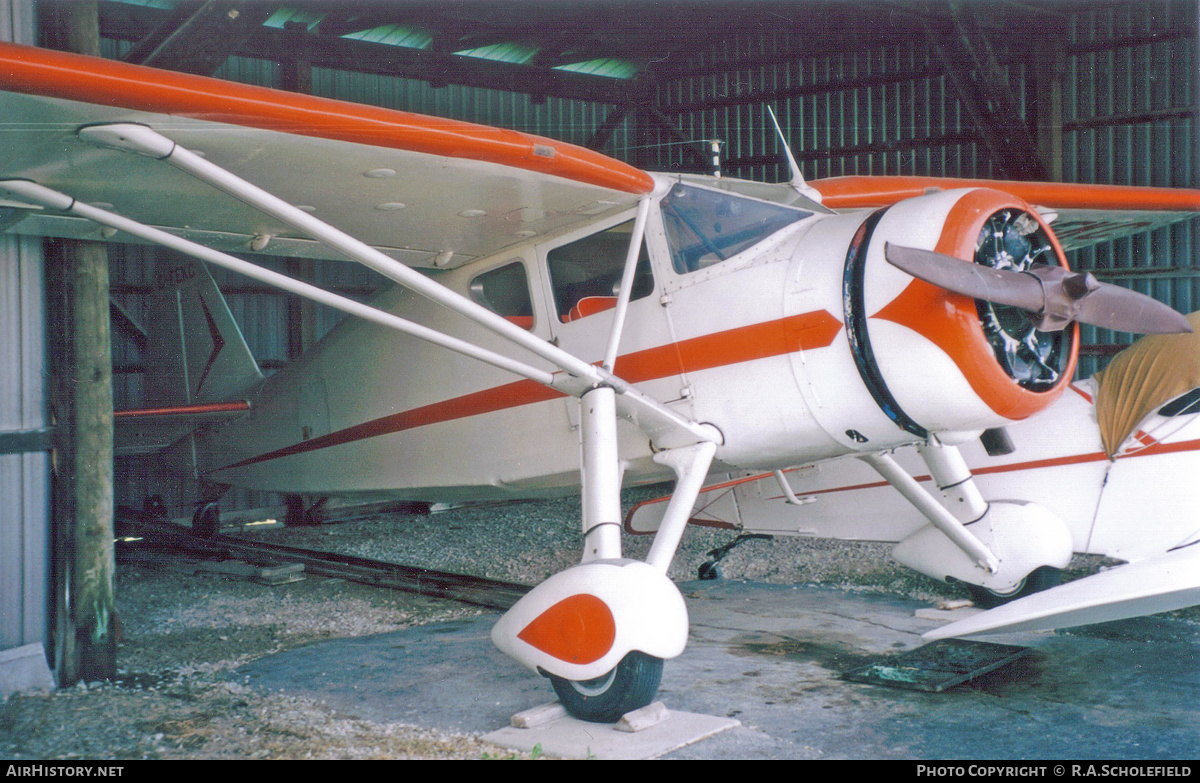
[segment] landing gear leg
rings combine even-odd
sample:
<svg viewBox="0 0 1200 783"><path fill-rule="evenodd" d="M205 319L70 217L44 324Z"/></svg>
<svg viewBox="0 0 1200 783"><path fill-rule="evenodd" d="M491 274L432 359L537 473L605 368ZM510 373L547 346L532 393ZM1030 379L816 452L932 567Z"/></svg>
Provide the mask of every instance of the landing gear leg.
<svg viewBox="0 0 1200 783"><path fill-rule="evenodd" d="M1049 510L1033 502L1005 500L984 501L966 464L956 446L942 444L932 437L917 449L942 495L941 503L935 499L886 455L862 455L863 459L875 467L928 518L931 524L912 533L893 548L893 557L902 564L938 580L967 583L979 605L991 607L1053 585L1058 571L1069 563L1073 546L1072 536L1065 523Z"/></svg>
<svg viewBox="0 0 1200 783"><path fill-rule="evenodd" d="M549 677L564 707L576 718L607 723L653 702L661 677L664 659L681 654L687 639L687 612L682 596L666 574L716 450L715 442L707 441L658 452L653 459L675 470L677 485L645 562L623 559L620 550L620 465L616 447L616 422L613 390L603 387L591 390L581 398L582 411L584 556L581 564L555 575L535 588L503 616L492 631L492 640L503 652Z"/></svg>

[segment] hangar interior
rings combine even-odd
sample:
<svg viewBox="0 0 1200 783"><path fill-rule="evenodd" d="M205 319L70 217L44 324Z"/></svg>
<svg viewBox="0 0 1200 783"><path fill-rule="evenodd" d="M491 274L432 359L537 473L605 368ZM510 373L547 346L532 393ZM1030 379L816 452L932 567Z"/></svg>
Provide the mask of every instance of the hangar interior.
<svg viewBox="0 0 1200 783"><path fill-rule="evenodd" d="M750 2L616 0L472 2L372 2L348 0L57 0L4 0L0 35L18 42L68 49L71 13L94 7L102 56L157 67L531 132L595 149L649 171L709 172L713 142L719 142L722 176L787 181L789 169L767 111L773 109L806 178L900 174L1187 187L1200 187L1197 3L1193 0L894 0L765 0ZM0 650L42 642L62 678L61 617L63 525L51 458L61 431L63 264L54 245L8 238L4 243L1 377L22 380L0 386ZM1200 285L1195 261L1200 225L1191 221L1077 251L1071 265L1154 296L1184 313L1200 309ZM108 244L113 408L136 408L144 402L146 295L163 251L149 246ZM268 373L301 354L340 321L340 314L214 269L253 354ZM119 458L112 481L113 504L139 508L150 493L166 498L171 516L188 516L191 509L171 507L181 479L154 456ZM382 280L358 265L269 258L264 265L360 299L379 289ZM1133 336L1084 326L1080 374L1089 375ZM236 491L222 500L229 508L277 505L279 497Z"/></svg>

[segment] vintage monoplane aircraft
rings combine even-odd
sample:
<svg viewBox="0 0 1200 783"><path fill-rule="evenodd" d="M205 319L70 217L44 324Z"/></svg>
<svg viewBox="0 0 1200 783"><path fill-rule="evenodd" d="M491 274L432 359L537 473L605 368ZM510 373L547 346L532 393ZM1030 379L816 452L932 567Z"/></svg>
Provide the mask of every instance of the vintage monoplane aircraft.
<svg viewBox="0 0 1200 783"><path fill-rule="evenodd" d="M1015 591L1040 569L1061 567L1075 547L1069 527L1051 508L1011 495L986 501L959 448L1071 398L1080 321L1133 332L1186 332L1187 319L1153 300L1068 270L1063 243L1097 241L1200 213L1200 192L1145 188L874 178L803 182L764 184L721 178L647 173L586 149L530 135L13 45L0 45L0 182L8 230L32 234L152 242L354 314L294 365L264 379L203 264L173 262L160 276L159 324L177 327L150 359L158 397L133 421L193 413L204 424L188 437L200 470L211 481L310 495L383 492L426 501L502 498L582 489L583 562L538 585L499 621L492 636L499 648L548 677L572 714L607 721L653 700L664 659L681 654L689 630L684 600L665 573L707 477L811 467L836 476L844 465L866 465L913 505L919 517L894 516L914 563L998 594ZM398 284L365 305L265 269L229 253L355 260ZM621 487L673 477L676 488L654 520L655 539L644 562L622 557ZM1171 573L1174 583L1155 583L1153 611L1200 602L1197 568L1180 577L1178 558L1196 556L1194 547L1169 553L1142 578ZM1145 611L1148 604L1102 586L1094 592L1103 619ZM938 498L892 455L921 463L941 490ZM1049 209L1066 230L1051 230ZM820 534L840 536L835 521Z"/></svg>

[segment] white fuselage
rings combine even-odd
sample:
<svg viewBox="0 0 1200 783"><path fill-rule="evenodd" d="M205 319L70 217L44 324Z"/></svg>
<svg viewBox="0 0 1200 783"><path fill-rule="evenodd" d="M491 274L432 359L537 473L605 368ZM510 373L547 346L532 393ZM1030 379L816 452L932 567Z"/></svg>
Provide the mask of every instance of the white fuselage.
<svg viewBox="0 0 1200 783"><path fill-rule="evenodd" d="M1021 417L982 398L965 360L905 323L903 316L874 317L920 283L882 261L883 239L924 247L939 246L974 191L954 191L911 199L882 212L840 214L746 198L700 184L659 176L644 238L652 284L642 277L629 307L615 373L690 419L715 425L724 437L716 455L716 469L774 469L920 441L884 409L860 368L845 326L857 307L874 347L875 373L899 407L928 430L977 431ZM579 485L578 400L405 335L351 319L333 331L303 360L271 377L250 394L253 411L201 438L204 471L211 480L287 492L322 494L385 492L432 502L549 493ZM634 211L620 210L599 216L585 228L527 242L436 277L440 283L499 312L588 362L600 362L614 318L595 270L605 247L614 245L617 274L626 251L617 240ZM396 287L373 302L381 309L551 370L541 361L448 310ZM653 462L650 439L630 422L621 421L620 452L627 484L666 479L670 472ZM698 217L673 218L698 194L714 202L700 213L719 240L731 242L723 260L712 264L705 242L696 242L690 256L682 250ZM571 314L576 290L601 303L601 310ZM853 252L861 252L859 280L846 272ZM938 306L948 311L965 307L939 294ZM727 239L741 219L748 237ZM779 202L796 201L788 187L779 186ZM513 294L514 280L527 286L528 296ZM774 219L781 227L753 232ZM971 361L990 363L990 353Z"/></svg>

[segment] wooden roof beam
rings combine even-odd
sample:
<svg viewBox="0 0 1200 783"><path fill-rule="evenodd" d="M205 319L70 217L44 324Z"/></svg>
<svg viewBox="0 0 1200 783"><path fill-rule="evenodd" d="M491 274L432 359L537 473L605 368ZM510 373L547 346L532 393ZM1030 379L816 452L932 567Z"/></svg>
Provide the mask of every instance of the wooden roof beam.
<svg viewBox="0 0 1200 783"><path fill-rule="evenodd" d="M192 2L182 3L149 35L139 41L124 59L129 62L163 69L210 76L224 61L257 32L276 9L276 4L241 0L206 0L200 3Z"/></svg>
<svg viewBox="0 0 1200 783"><path fill-rule="evenodd" d="M302 51L306 60L314 66L342 70L380 74L431 82L437 85L453 84L521 93L532 95L576 99L619 105L639 101L644 90L639 82L623 80L540 67L499 62L446 53L345 39L332 39L300 33L262 28L243 47L248 55L284 62L294 57L297 51Z"/></svg>
<svg viewBox="0 0 1200 783"><path fill-rule="evenodd" d="M926 27L926 35L974 124L991 158L998 165L1000 177L1022 180L1045 180L1048 176L1033 134L1020 115L1018 102L1013 95L1011 86L1000 76L1001 67L972 10L959 2L950 2L949 7L951 20L948 25L931 24Z"/></svg>

